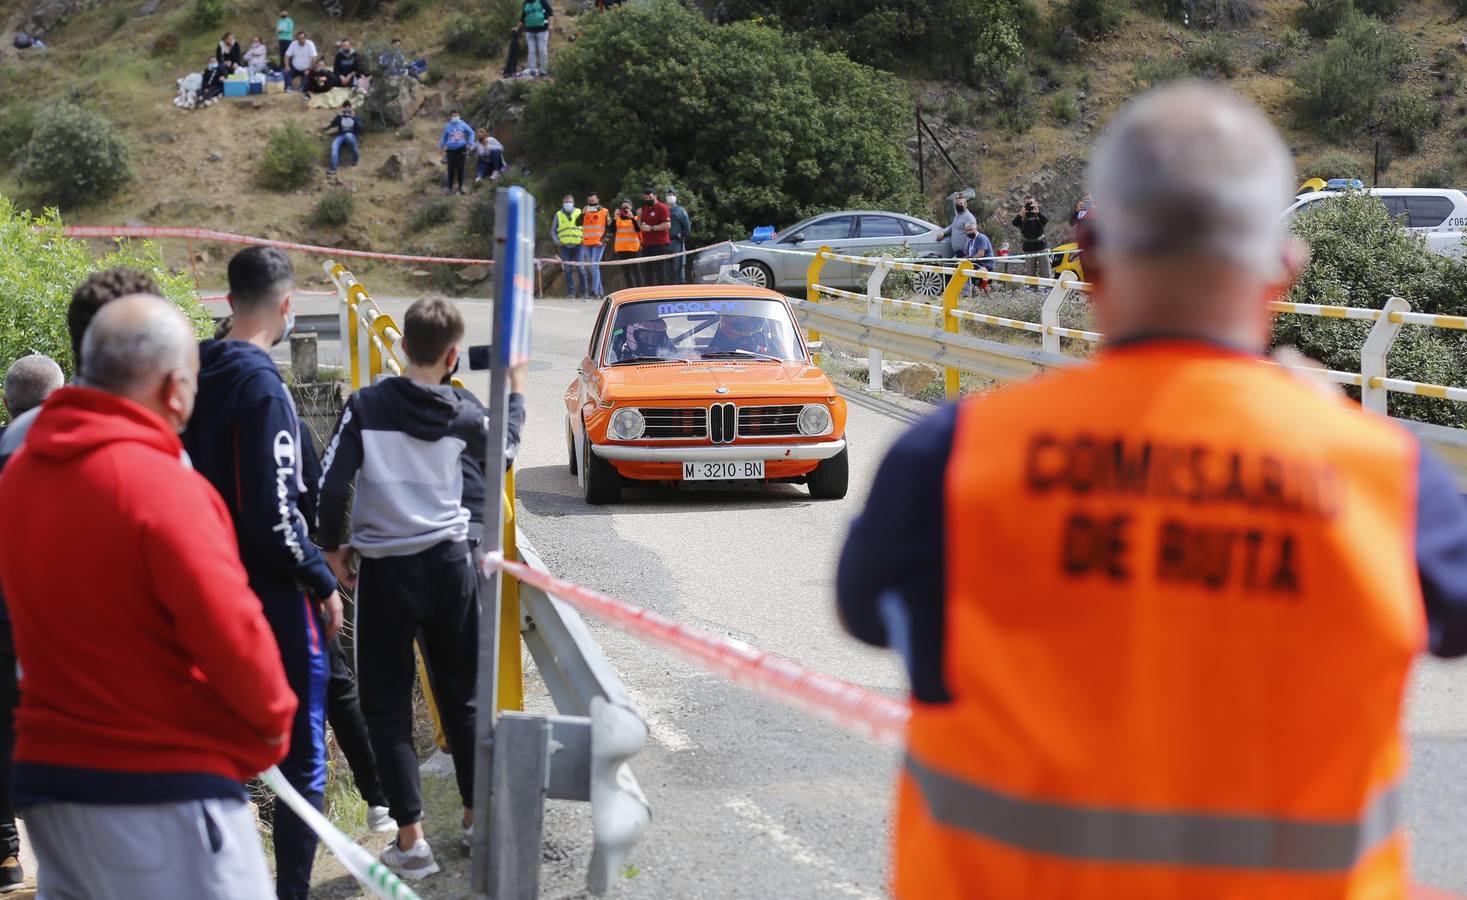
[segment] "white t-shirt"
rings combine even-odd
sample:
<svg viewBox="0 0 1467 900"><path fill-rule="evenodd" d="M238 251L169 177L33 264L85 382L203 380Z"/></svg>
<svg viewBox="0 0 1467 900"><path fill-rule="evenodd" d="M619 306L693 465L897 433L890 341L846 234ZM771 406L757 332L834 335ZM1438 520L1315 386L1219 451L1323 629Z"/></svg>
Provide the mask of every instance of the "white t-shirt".
<svg viewBox="0 0 1467 900"><path fill-rule="evenodd" d="M317 48L313 41L307 40L303 43L296 41L292 41L287 50L286 56L293 70L299 72L306 72L310 70L311 63L318 54Z"/></svg>

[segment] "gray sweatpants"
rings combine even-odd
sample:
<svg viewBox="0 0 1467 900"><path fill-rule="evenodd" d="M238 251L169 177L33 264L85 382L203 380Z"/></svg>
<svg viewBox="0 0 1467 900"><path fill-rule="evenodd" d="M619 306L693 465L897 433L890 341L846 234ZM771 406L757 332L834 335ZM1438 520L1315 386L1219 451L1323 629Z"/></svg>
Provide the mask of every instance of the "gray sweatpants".
<svg viewBox="0 0 1467 900"><path fill-rule="evenodd" d="M52 803L24 809L24 822L38 860L38 900L133 900L137 898L189 898L193 900L273 900L275 893L258 833L245 801L212 799L151 805L103 805Z"/></svg>

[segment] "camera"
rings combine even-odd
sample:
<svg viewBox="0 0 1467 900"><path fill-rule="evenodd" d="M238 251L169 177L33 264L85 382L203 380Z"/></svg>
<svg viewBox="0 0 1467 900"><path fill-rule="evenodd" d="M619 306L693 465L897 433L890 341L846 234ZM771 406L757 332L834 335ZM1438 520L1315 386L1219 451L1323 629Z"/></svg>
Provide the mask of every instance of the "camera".
<svg viewBox="0 0 1467 900"><path fill-rule="evenodd" d="M491 368L492 350L491 345L472 345L468 349L469 370L474 371L485 371Z"/></svg>

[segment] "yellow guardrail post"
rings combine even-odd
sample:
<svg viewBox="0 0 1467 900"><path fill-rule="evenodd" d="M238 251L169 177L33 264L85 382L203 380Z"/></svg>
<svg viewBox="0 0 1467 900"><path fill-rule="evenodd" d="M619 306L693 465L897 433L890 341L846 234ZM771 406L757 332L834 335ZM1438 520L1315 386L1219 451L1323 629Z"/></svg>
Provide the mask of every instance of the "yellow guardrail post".
<svg viewBox="0 0 1467 900"><path fill-rule="evenodd" d="M956 268L943 293L943 329L945 333L956 334L961 330L959 320L953 313L958 309L960 298L974 268L971 262L964 260ZM955 366L946 366L944 370L945 394L949 401L958 399L960 393L960 372Z"/></svg>
<svg viewBox="0 0 1467 900"><path fill-rule="evenodd" d="M820 293L814 288L818 283L820 274L827 260L825 255L832 252L830 247L822 245L816 252L807 270L807 301L813 303L820 303ZM807 335L807 341L812 343L821 339L819 332L811 328ZM819 352L812 354L812 359L817 366L821 363Z"/></svg>
<svg viewBox="0 0 1467 900"><path fill-rule="evenodd" d="M506 573L501 574L501 608L499 638L500 642L498 692L498 706L500 710L524 710L524 684L520 646L521 626L518 581ZM512 466L505 474L503 553L505 559L519 560L516 540L515 493L514 470Z"/></svg>

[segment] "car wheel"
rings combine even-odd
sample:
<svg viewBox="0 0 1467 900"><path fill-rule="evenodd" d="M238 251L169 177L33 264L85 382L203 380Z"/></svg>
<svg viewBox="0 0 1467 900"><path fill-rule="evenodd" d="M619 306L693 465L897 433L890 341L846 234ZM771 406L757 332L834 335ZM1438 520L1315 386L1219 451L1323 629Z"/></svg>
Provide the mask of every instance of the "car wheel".
<svg viewBox="0 0 1467 900"><path fill-rule="evenodd" d="M588 504L599 505L617 502L621 499L622 485L622 477L612 463L593 454L588 435L584 443L584 464L586 469L584 480L584 499Z"/></svg>
<svg viewBox="0 0 1467 900"><path fill-rule="evenodd" d="M578 471L576 447L575 444L573 431L571 427L569 419L566 420L566 431L567 449L569 461L569 471L572 476L576 475Z"/></svg>
<svg viewBox="0 0 1467 900"><path fill-rule="evenodd" d="M773 274L769 267L762 263L755 261L748 261L740 263L736 275L741 279L756 287L768 289L773 287Z"/></svg>
<svg viewBox="0 0 1467 900"><path fill-rule="evenodd" d="M807 476L807 484L812 498L826 500L839 500L847 495L849 477L848 466L848 451L844 448L840 453L819 463L814 471Z"/></svg>
<svg viewBox="0 0 1467 900"><path fill-rule="evenodd" d="M946 280L944 276L933 272L918 272L915 284L915 290L918 295L929 297L938 297L942 295L946 286Z"/></svg>

